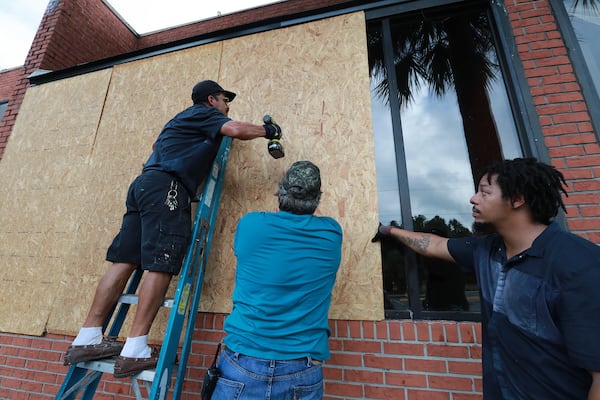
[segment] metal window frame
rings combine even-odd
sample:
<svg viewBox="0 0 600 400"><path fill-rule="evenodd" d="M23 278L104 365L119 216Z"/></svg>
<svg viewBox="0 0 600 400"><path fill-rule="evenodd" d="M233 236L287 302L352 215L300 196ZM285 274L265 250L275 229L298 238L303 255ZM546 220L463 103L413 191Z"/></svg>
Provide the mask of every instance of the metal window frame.
<svg viewBox="0 0 600 400"><path fill-rule="evenodd" d="M508 97L524 156L533 156L545 162L550 162L549 154L544 142L535 107L522 64L519 58L516 44L506 9L500 0L493 0L489 2L479 2L488 6L488 16ZM386 319L413 319L432 320L449 319L459 321L481 321L481 312L435 311L423 311L420 301L417 255L410 250L405 257L407 288L410 310L385 310ZM464 3L466 5L473 4L473 1L457 0L423 0L419 1L407 1L387 7L370 10L365 13L367 21L381 21L383 34L384 62L388 71L393 71L392 45L389 19L397 15L426 8ZM403 141L401 120L399 111L391 113L396 159L399 193L401 201L401 217L405 228L412 231L412 216L406 166L406 159ZM390 85L390 110L399 110L398 97L395 74L387 74Z"/></svg>

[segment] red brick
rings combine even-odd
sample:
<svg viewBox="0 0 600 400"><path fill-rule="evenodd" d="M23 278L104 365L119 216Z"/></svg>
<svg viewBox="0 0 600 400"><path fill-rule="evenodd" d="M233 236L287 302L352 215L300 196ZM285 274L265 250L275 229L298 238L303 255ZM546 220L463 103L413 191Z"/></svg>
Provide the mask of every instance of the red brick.
<svg viewBox="0 0 600 400"><path fill-rule="evenodd" d="M343 340L343 351L348 352L354 352L352 353L358 352L365 353L363 352L376 353L381 353L382 349L382 342L378 341Z"/></svg>
<svg viewBox="0 0 600 400"><path fill-rule="evenodd" d="M463 391L471 391L473 388L473 381L469 378L465 378L449 376L429 375L428 378L428 384L430 388Z"/></svg>
<svg viewBox="0 0 600 400"><path fill-rule="evenodd" d="M376 337L377 339L386 340L389 338L388 329L388 322L386 321L378 321L375 323L376 333Z"/></svg>
<svg viewBox="0 0 600 400"><path fill-rule="evenodd" d="M358 384L346 383L348 382L341 383L329 382L325 382L325 390L328 394L333 395L341 396L345 398L362 398L364 397L362 385Z"/></svg>
<svg viewBox="0 0 600 400"><path fill-rule="evenodd" d="M432 344L428 344L424 346L426 347L427 356L432 357L455 358L465 358L465 359L469 357L469 351L467 347L463 346L443 345Z"/></svg>
<svg viewBox="0 0 600 400"><path fill-rule="evenodd" d="M579 208L581 211L581 215L587 217L596 217L600 216L600 206L599 206L593 205L595 206L582 206Z"/></svg>
<svg viewBox="0 0 600 400"><path fill-rule="evenodd" d="M349 327L349 337L354 338L362 338L362 332L361 325L360 321L350 321L348 325Z"/></svg>
<svg viewBox="0 0 600 400"><path fill-rule="evenodd" d="M444 330L444 326L442 322L440 321L431 321L429 325L430 325L431 335L431 341L438 342L445 342L446 340Z"/></svg>
<svg viewBox="0 0 600 400"><path fill-rule="evenodd" d="M402 321L401 323L403 335L403 340L406 341L412 341L416 340L416 328L414 322L410 321Z"/></svg>
<svg viewBox="0 0 600 400"><path fill-rule="evenodd" d="M327 364L333 365L356 366L362 366L362 354L349 354L345 353L331 352L331 357Z"/></svg>
<svg viewBox="0 0 600 400"><path fill-rule="evenodd" d="M405 400L450 400L450 393L446 391L440 392L441 391L426 390L422 390L408 389L408 395Z"/></svg>
<svg viewBox="0 0 600 400"><path fill-rule="evenodd" d="M393 342L395 343L389 342L391 343L384 343L383 345L385 354L407 355L417 356L421 356L425 355L424 351L425 349L425 345L421 343L405 343L401 342L399 343Z"/></svg>
<svg viewBox="0 0 600 400"><path fill-rule="evenodd" d="M360 398L379 399L405 399L406 393L405 389L401 388L387 387L366 385L365 390L365 396Z"/></svg>
<svg viewBox="0 0 600 400"><path fill-rule="evenodd" d="M460 328L461 343L474 343L475 339L472 325L462 324L461 323Z"/></svg>
<svg viewBox="0 0 600 400"><path fill-rule="evenodd" d="M401 360L397 357L389 356L382 356L370 354L364 354L364 366L368 368L398 369L401 364Z"/></svg>
<svg viewBox="0 0 600 400"><path fill-rule="evenodd" d="M323 367L323 371L324 379L327 380L333 380L342 381L343 379L343 373L344 369L342 368L334 367L332 366L328 363L324 369Z"/></svg>
<svg viewBox="0 0 600 400"><path fill-rule="evenodd" d="M446 362L445 360L429 359L424 358L420 359L416 358L404 358L404 369L407 371L419 371L426 372L443 373L447 372Z"/></svg>
<svg viewBox="0 0 600 400"><path fill-rule="evenodd" d="M591 133L583 133L585 134L580 134L564 135L559 138L559 141L561 145L583 144L594 143L595 139L595 135Z"/></svg>
<svg viewBox="0 0 600 400"><path fill-rule="evenodd" d="M448 371L450 374L463 375L476 375L480 376L482 373L482 366L481 362L463 361L448 361Z"/></svg>
<svg viewBox="0 0 600 400"><path fill-rule="evenodd" d="M401 326L399 322L397 321L388 321L389 325L390 336L389 340L401 340L402 338Z"/></svg>
<svg viewBox="0 0 600 400"><path fill-rule="evenodd" d="M426 375L422 374L415 374L400 372L385 372L385 382L389 385L411 387L427 387L427 379Z"/></svg>
<svg viewBox="0 0 600 400"><path fill-rule="evenodd" d="M452 322L444 321L443 323L444 327L446 342L454 343L458 343L459 339L458 334L458 326L456 322Z"/></svg>
<svg viewBox="0 0 600 400"><path fill-rule="evenodd" d="M370 321L362 321L363 333L363 337L369 339L374 339L375 337L375 326L374 322Z"/></svg>
<svg viewBox="0 0 600 400"><path fill-rule="evenodd" d="M431 340L429 328L429 323L425 321L418 321L414 324L416 325L417 333L417 340L422 341L426 341L426 342Z"/></svg>
<svg viewBox="0 0 600 400"><path fill-rule="evenodd" d="M376 384L382 384L384 380L383 376L383 372L380 371L378 372L366 370L359 370L347 368L344 372L344 380L348 382L356 382Z"/></svg>
<svg viewBox="0 0 600 400"><path fill-rule="evenodd" d="M586 219L572 219L568 220L568 226L570 230L575 231L580 231L584 232L589 231L600 230L600 218L588 218Z"/></svg>

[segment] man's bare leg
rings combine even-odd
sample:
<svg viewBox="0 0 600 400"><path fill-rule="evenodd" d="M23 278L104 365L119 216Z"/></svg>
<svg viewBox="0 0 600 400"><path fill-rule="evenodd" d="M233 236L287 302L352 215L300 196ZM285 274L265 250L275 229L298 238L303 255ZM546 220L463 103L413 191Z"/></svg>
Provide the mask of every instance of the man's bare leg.
<svg viewBox="0 0 600 400"><path fill-rule="evenodd" d="M113 263L101 279L97 287L93 301L85 321L82 327L97 327L103 325L110 311L114 306L123 292L131 275L136 270L137 266L133 264L123 263Z"/></svg>
<svg viewBox="0 0 600 400"><path fill-rule="evenodd" d="M141 286L138 292L138 305L130 333L129 337L137 337L147 335L156 316L162 304L170 283L172 276L171 274L160 272L145 271L145 276Z"/></svg>

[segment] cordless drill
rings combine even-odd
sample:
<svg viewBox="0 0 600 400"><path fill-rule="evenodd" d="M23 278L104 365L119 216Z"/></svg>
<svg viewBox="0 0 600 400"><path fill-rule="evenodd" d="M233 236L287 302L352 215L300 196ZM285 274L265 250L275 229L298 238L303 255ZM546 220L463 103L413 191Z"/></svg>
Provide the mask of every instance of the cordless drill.
<svg viewBox="0 0 600 400"><path fill-rule="evenodd" d="M284 157L284 152L283 147L280 141L280 137L276 138L273 138L268 141L268 151L271 156L276 159ZM276 125L275 121L274 121L270 115L266 115L262 118L265 125Z"/></svg>

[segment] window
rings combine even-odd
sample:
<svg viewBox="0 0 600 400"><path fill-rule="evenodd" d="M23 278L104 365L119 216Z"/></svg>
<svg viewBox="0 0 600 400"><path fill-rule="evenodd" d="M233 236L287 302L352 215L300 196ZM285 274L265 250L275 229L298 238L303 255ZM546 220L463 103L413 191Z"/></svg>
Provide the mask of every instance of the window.
<svg viewBox="0 0 600 400"><path fill-rule="evenodd" d="M600 47L597 42L600 34L600 3L596 0L549 0L566 45L578 80L586 101L588 109L597 133L600 126Z"/></svg>
<svg viewBox="0 0 600 400"><path fill-rule="evenodd" d="M3 117L8 105L8 101L0 101L0 122L2 121Z"/></svg>
<svg viewBox="0 0 600 400"><path fill-rule="evenodd" d="M575 0L563 0L578 42L589 70L592 79L597 92L600 92L600 47L598 44L598 38L600 35L600 8L596 8L589 5L580 0L575 4ZM596 7L600 7L599 3Z"/></svg>
<svg viewBox="0 0 600 400"><path fill-rule="evenodd" d="M460 3L403 12L397 8L393 14L382 16L382 12L367 14L367 31L372 94L372 109L376 150L376 161L380 219L382 224L395 224L410 230L431 232L450 237L471 235L471 208L469 201L475 190L477 180L483 168L496 160L523 156L524 152L517 126L495 43L490 11L485 3ZM373 241L381 241L385 307L387 318L479 320L479 294L474 276L462 272L460 266L418 256L390 239L374 236Z"/></svg>

